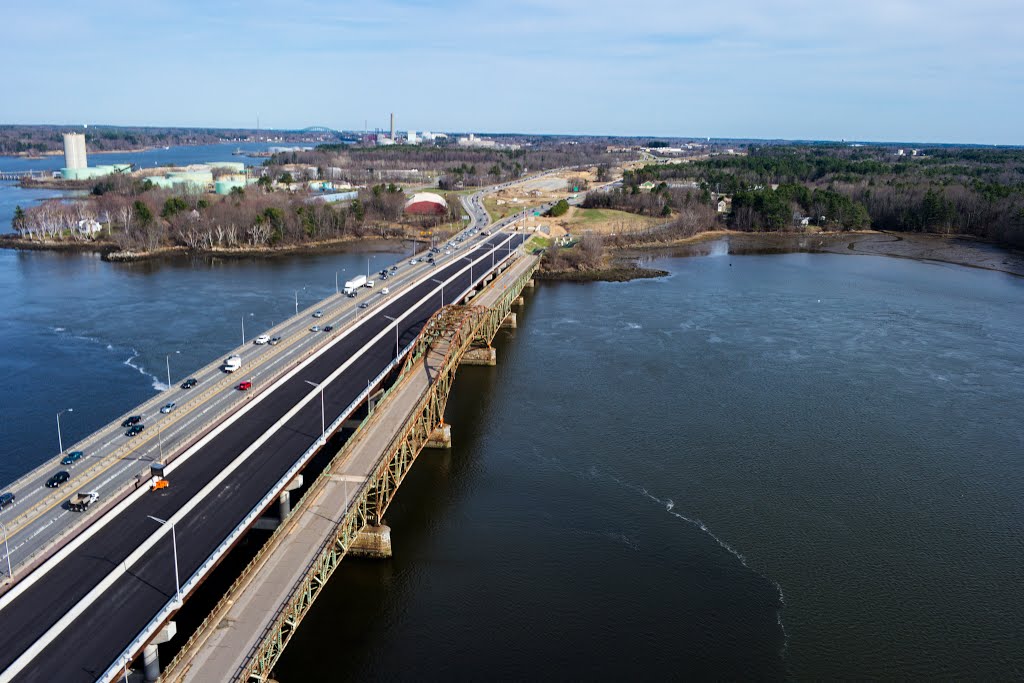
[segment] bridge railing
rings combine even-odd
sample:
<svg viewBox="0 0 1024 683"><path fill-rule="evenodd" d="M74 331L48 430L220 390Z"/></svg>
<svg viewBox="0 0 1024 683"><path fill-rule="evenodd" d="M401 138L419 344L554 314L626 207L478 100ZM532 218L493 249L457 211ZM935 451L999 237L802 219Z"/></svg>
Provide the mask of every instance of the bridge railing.
<svg viewBox="0 0 1024 683"><path fill-rule="evenodd" d="M255 521L287 485L305 466L312 457L372 393L374 387L378 386L388 374L405 362L407 355L417 347L419 336L403 349L358 395L296 461L269 491L252 509L193 574L181 585L180 594L187 595L195 588L237 540ZM129 644L98 680L111 681L120 676L131 659L159 630L162 626L180 606L174 597L170 599ZM467 293L491 271L487 271L470 284ZM501 262L495 262L495 268L511 259L516 252L510 252Z"/></svg>

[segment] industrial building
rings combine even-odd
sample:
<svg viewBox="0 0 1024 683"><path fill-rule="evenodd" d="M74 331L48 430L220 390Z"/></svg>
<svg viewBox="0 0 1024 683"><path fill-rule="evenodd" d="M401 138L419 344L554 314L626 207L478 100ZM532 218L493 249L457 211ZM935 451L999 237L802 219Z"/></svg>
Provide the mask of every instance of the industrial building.
<svg viewBox="0 0 1024 683"><path fill-rule="evenodd" d="M448 206L444 198L434 193L424 192L415 194L405 203L404 210L406 213L419 215L442 215L447 212Z"/></svg>
<svg viewBox="0 0 1024 683"><path fill-rule="evenodd" d="M65 162L65 168L71 170L85 169L88 165L86 147L84 134L78 133L64 133L63 135Z"/></svg>

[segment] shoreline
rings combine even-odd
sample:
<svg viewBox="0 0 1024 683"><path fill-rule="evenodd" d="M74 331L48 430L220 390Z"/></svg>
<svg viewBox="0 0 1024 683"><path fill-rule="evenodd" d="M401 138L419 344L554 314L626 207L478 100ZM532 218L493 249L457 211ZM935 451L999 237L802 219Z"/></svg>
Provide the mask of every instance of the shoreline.
<svg viewBox="0 0 1024 683"><path fill-rule="evenodd" d="M133 263L169 257L195 257L237 259L253 258L268 259L279 257L336 253L350 251L352 246L359 245L364 251L387 252L401 251L404 243L418 241L410 238L382 238L378 237L356 238L350 237L274 248L256 247L193 249L183 246L169 246L143 252L120 251L117 244L105 240L89 241L49 241L29 240L12 235L0 235L0 248L27 251L46 251L72 253L99 253L102 260L113 263Z"/></svg>
<svg viewBox="0 0 1024 683"><path fill-rule="evenodd" d="M651 258L654 254L680 257L709 255L724 248L726 254L821 253L893 257L928 262L936 262L1000 272L1024 278L1024 253L967 235L942 235L930 233L898 233L879 231L836 232L826 233L756 233L716 230L665 243L650 243L611 248L617 257L636 260Z"/></svg>
<svg viewBox="0 0 1024 683"><path fill-rule="evenodd" d="M853 255L883 256L977 268L1024 277L1024 253L969 236L871 231L832 233L755 233L715 230L666 243L650 243L608 248L615 262L597 269L588 270L550 271L538 274L538 278L553 281L618 281L663 276L664 271L644 267L638 262L660 256L704 256L724 250L727 254L827 253ZM348 251L356 245L376 251L393 251L403 242L418 241L411 238L350 237L278 247L251 247L192 249L182 246L163 247L149 252L121 252L115 243L105 240L57 241L30 240L9 232L0 236L0 248L30 251L47 251L71 253L99 253L103 260L111 262L136 262L172 256L224 258L272 258Z"/></svg>

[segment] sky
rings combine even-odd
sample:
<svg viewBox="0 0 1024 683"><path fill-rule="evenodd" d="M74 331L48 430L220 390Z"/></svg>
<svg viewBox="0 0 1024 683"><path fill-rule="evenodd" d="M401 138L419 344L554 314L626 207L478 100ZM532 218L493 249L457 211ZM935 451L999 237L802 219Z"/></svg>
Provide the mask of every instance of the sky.
<svg viewBox="0 0 1024 683"><path fill-rule="evenodd" d="M172 0L38 0L10 3L3 9L5 66L0 72L0 123L28 123L256 127L290 129L319 125L339 129L386 128L391 111L400 130L780 139L1024 144L1024 3L1020 0L645 0L641 2L594 0L361 0Z"/></svg>

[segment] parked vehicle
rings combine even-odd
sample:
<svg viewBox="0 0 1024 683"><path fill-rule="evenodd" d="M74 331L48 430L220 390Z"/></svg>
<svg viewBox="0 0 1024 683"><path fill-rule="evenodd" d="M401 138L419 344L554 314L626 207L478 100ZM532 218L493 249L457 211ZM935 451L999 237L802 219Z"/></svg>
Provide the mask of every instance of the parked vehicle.
<svg viewBox="0 0 1024 683"><path fill-rule="evenodd" d="M84 453L80 450L76 450L69 453L61 459L60 464L68 466L72 465L84 457Z"/></svg>
<svg viewBox="0 0 1024 683"><path fill-rule="evenodd" d="M254 339L253 343L256 345L263 345L268 343L270 339L268 335L264 334L261 334Z"/></svg>
<svg viewBox="0 0 1024 683"><path fill-rule="evenodd" d="M353 296L357 289L365 284L367 280L366 276L361 275L345 282L344 286L343 293L349 296Z"/></svg>
<svg viewBox="0 0 1024 683"><path fill-rule="evenodd" d="M142 420L142 416L134 415L129 417L122 422L121 426L126 428L139 424Z"/></svg>
<svg viewBox="0 0 1024 683"><path fill-rule="evenodd" d="M242 381L237 387L238 390L243 391L247 391L251 389L252 385L251 381Z"/></svg>
<svg viewBox="0 0 1024 683"><path fill-rule="evenodd" d="M226 358L221 368L223 372L232 373L238 370L242 365L242 358L238 355L232 355Z"/></svg>
<svg viewBox="0 0 1024 683"><path fill-rule="evenodd" d="M5 508L14 504L16 497L13 492L6 492L0 495L0 510Z"/></svg>
<svg viewBox="0 0 1024 683"><path fill-rule="evenodd" d="M176 406L176 402L170 402L161 407L160 412L163 414L168 414L175 410Z"/></svg>
<svg viewBox="0 0 1024 683"><path fill-rule="evenodd" d="M49 488L56 488L65 483L70 479L70 474L66 471L59 471L50 477L44 485Z"/></svg>
<svg viewBox="0 0 1024 683"><path fill-rule="evenodd" d="M188 378L180 385L182 389L186 390L195 387L197 384L197 378Z"/></svg>
<svg viewBox="0 0 1024 683"><path fill-rule="evenodd" d="M75 512L85 512L89 506L98 500L99 496L98 492L94 491L88 492L80 492L75 494L68 502L68 509Z"/></svg>

